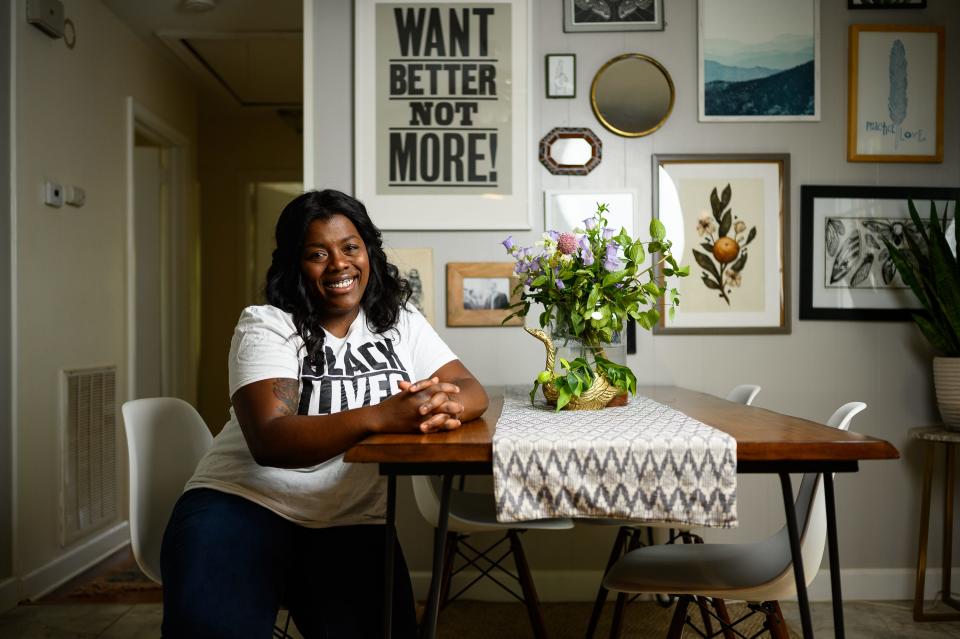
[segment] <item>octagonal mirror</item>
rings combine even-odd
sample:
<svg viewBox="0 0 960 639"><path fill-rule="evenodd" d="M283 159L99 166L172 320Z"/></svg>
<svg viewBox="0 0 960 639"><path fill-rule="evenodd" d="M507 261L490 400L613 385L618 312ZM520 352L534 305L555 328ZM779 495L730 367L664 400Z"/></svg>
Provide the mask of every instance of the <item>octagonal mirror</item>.
<svg viewBox="0 0 960 639"><path fill-rule="evenodd" d="M675 91L672 79L666 69L654 59L641 54L632 53L615 57L602 66L595 76L591 88L591 105L596 116L603 126L614 133L627 137L638 137L651 134L663 125L671 113L675 98Z"/></svg>
<svg viewBox="0 0 960 639"><path fill-rule="evenodd" d="M552 174L563 175L586 175L600 163L602 152L602 143L593 131L587 128L558 127L553 129L540 141L539 150L539 160Z"/></svg>

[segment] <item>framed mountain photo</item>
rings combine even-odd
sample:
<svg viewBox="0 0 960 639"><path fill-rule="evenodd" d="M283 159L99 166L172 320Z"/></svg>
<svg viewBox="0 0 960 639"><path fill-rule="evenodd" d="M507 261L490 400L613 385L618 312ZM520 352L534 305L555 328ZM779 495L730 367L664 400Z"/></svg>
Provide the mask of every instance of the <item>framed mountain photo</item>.
<svg viewBox="0 0 960 639"><path fill-rule="evenodd" d="M699 0L699 121L820 121L820 89L819 42L820 0L797 0L773 3L768 0Z"/></svg>

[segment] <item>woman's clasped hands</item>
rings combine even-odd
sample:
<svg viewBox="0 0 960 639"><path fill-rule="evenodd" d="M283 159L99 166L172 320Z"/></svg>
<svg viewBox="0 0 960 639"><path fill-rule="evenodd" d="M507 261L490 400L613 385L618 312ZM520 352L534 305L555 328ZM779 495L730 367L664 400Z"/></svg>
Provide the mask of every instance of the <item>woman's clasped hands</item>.
<svg viewBox="0 0 960 639"><path fill-rule="evenodd" d="M389 432L408 432L414 429L424 433L429 433L453 430L461 425L460 417L465 407L454 397L461 392L458 385L447 382L441 382L437 376L415 382L401 381L397 384L401 391L380 404L389 411L386 416L385 430Z"/></svg>

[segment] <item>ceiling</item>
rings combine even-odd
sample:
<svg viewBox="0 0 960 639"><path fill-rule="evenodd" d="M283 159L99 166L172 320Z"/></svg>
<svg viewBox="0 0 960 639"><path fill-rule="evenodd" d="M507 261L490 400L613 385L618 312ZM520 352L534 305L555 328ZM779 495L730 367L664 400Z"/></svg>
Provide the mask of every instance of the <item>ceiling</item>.
<svg viewBox="0 0 960 639"><path fill-rule="evenodd" d="M200 82L221 98L243 107L258 108L299 108L302 104L302 83L303 71L302 32L303 10L302 0L217 0L214 10L198 13L182 10L180 0L101 0L106 6L144 40L189 69Z"/></svg>

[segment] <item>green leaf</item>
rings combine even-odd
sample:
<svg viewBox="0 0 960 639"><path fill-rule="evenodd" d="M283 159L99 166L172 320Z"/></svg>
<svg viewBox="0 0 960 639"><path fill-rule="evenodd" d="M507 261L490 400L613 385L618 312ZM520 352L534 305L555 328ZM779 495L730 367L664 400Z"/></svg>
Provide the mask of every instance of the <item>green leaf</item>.
<svg viewBox="0 0 960 639"><path fill-rule="evenodd" d="M727 210L723 215L722 219L719 225L718 233L721 238L727 235L732 225L732 214L730 210Z"/></svg>
<svg viewBox="0 0 960 639"><path fill-rule="evenodd" d="M604 277L603 284L604 288L622 281L626 274L626 270L622 270L609 273Z"/></svg>
<svg viewBox="0 0 960 639"><path fill-rule="evenodd" d="M737 273L741 272L745 265L748 257L748 253L744 252L740 256L730 267L733 272Z"/></svg>
<svg viewBox="0 0 960 639"><path fill-rule="evenodd" d="M725 207L725 206L721 201L717 193L717 189L714 187L710 194L710 202L713 215L716 221L719 223L721 219L721 215Z"/></svg>
<svg viewBox="0 0 960 639"><path fill-rule="evenodd" d="M728 182L721 195L721 202L724 208L729 204L732 193L731 186Z"/></svg>
<svg viewBox="0 0 960 639"><path fill-rule="evenodd" d="M720 290L721 288L720 284L713 280L711 280L707 274L702 274L702 280L705 285L709 288L715 290Z"/></svg>
<svg viewBox="0 0 960 639"><path fill-rule="evenodd" d="M757 232L756 227L752 227L749 232L746 241L744 242L744 246L748 245L756 236Z"/></svg>
<svg viewBox="0 0 960 639"><path fill-rule="evenodd" d="M663 223L657 218L652 218L650 224L650 236L656 240L663 240L666 236L666 229Z"/></svg>
<svg viewBox="0 0 960 639"><path fill-rule="evenodd" d="M713 275L715 279L719 282L721 278L717 268L711 257L696 250L692 250L695 260L704 270Z"/></svg>

